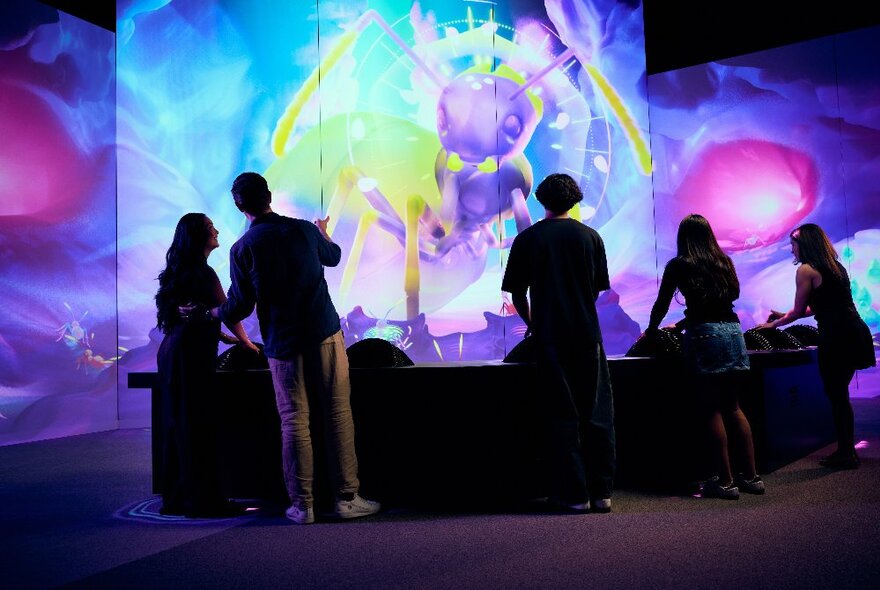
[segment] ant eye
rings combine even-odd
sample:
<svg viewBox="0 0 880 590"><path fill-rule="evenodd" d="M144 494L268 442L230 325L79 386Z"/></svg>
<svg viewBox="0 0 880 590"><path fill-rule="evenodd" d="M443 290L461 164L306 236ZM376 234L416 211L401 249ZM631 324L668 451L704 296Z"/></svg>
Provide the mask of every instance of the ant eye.
<svg viewBox="0 0 880 590"><path fill-rule="evenodd" d="M519 117L515 115L509 115L505 120L502 127L503 132L509 137L516 138L522 133L522 123Z"/></svg>

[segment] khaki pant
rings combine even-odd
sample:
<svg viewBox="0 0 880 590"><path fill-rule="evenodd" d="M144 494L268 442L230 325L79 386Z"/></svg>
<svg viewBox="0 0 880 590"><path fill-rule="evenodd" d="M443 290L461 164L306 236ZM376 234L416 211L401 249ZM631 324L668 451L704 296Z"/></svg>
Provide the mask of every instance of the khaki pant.
<svg viewBox="0 0 880 590"><path fill-rule="evenodd" d="M268 359L274 386L281 425L283 470L287 491L292 503L302 509L313 506L314 457L309 423L310 411L309 396L318 400L322 409L332 488L337 496L358 491L357 462L354 443L354 429L350 404L350 385L348 360L341 330L313 348L289 359ZM307 391L306 383L318 391Z"/></svg>

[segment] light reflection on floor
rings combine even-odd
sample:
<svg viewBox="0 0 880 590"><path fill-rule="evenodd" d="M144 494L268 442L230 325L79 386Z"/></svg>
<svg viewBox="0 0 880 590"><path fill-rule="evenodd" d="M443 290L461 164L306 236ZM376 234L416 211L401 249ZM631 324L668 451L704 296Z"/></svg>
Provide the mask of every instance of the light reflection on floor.
<svg viewBox="0 0 880 590"><path fill-rule="evenodd" d="M233 521L244 517L257 515L259 507L249 506L242 515L225 518L196 518L177 515L164 515L159 512L162 505L162 498L158 495L118 509L113 515L114 518L122 520L162 524L177 524L194 525L217 524L218 522Z"/></svg>

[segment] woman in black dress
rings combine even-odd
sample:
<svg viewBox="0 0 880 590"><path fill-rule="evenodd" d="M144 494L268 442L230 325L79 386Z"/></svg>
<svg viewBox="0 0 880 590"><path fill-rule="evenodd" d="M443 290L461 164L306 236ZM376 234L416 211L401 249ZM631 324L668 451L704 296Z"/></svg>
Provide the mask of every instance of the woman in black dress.
<svg viewBox="0 0 880 590"><path fill-rule="evenodd" d="M743 375L750 367L739 319L733 311L733 302L739 297L740 286L732 261L721 249L708 221L702 215L689 215L680 222L677 238L677 255L665 267L657 299L653 305L647 335L657 331L676 291L680 291L686 302L684 328L683 351L690 381L693 386L700 420L704 420L703 430L709 433L709 448L712 458L711 477L701 485L701 497L737 499L740 493L764 494L764 483L756 472L752 432L749 424L738 403L739 375ZM729 454L728 433L739 463L739 472L733 476Z"/></svg>
<svg viewBox="0 0 880 590"><path fill-rule="evenodd" d="M836 469L856 469L861 464L854 447L854 416L849 397L849 384L856 370L876 366L876 358L870 330L858 314L853 301L848 274L827 235L819 226L809 223L800 226L790 234L791 246L795 264L799 265L796 274L796 294L793 308L785 313L773 311L763 327L777 328L808 315L815 315L819 336L817 350L819 370L826 396L830 399L837 437L837 448L831 455L820 460L821 465Z"/></svg>
<svg viewBox="0 0 880 590"><path fill-rule="evenodd" d="M161 393L161 409L163 430L160 434L165 468L161 482L163 504L160 513L201 517L224 517L236 512L235 506L222 496L218 474L216 445L215 368L219 340L236 343L258 352L239 323L230 327L237 339L221 333L219 321L200 313L195 319L183 320L177 307L188 304L197 304L209 309L221 304L226 298L217 275L207 263L208 254L219 246L218 233L210 219L202 213L187 213L178 222L172 244L166 255L166 267L159 275L159 289L155 297L157 306L157 325L165 334L157 356Z"/></svg>

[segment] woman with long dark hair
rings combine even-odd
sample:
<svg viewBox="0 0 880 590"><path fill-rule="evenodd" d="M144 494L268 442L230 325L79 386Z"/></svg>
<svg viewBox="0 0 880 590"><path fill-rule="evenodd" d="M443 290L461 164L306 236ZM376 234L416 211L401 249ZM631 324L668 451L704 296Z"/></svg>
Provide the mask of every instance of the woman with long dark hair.
<svg viewBox="0 0 880 590"><path fill-rule="evenodd" d="M809 223L800 226L790 234L791 250L798 268L796 272L796 289L794 305L787 313L772 311L767 322L759 327L777 328L809 315L815 315L819 334L817 350L819 370L826 396L830 399L837 437L837 448L831 455L820 460L820 465L837 469L856 469L861 464L854 447L854 416L849 397L849 384L856 370L877 365L871 332L858 313L853 300L848 273L838 259L838 255L826 233L816 224Z"/></svg>
<svg viewBox="0 0 880 590"><path fill-rule="evenodd" d="M677 256L669 261L665 268L657 299L653 306L647 331L649 335L658 329L676 291L682 294L686 301L683 347L685 361L700 416L708 433L712 458L711 475L701 486L701 497L737 499L740 492L762 494L765 490L764 483L756 472L751 428L738 403L737 394L740 378L750 367L739 319L733 311L733 302L739 297L740 285L731 259L721 250L710 224L703 216L694 214L684 218L679 225L677 239ZM741 470L734 476L729 455L728 432Z"/></svg>
<svg viewBox="0 0 880 590"><path fill-rule="evenodd" d="M201 213L188 213L179 220L172 243L166 255L166 266L159 275L159 288L155 298L157 306L157 325L165 334L157 356L161 393L162 432L160 434L165 468L161 483L163 502L161 513L199 517L222 517L235 513L235 506L222 496L218 474L215 426L216 422L214 377L219 340L240 344L254 351L260 351L249 339L240 323L229 327L237 338L222 334L219 321L203 313L185 321L177 310L180 306L194 304L210 309L224 302L226 298L217 275L207 262L208 254L218 247L218 232L209 218Z"/></svg>

